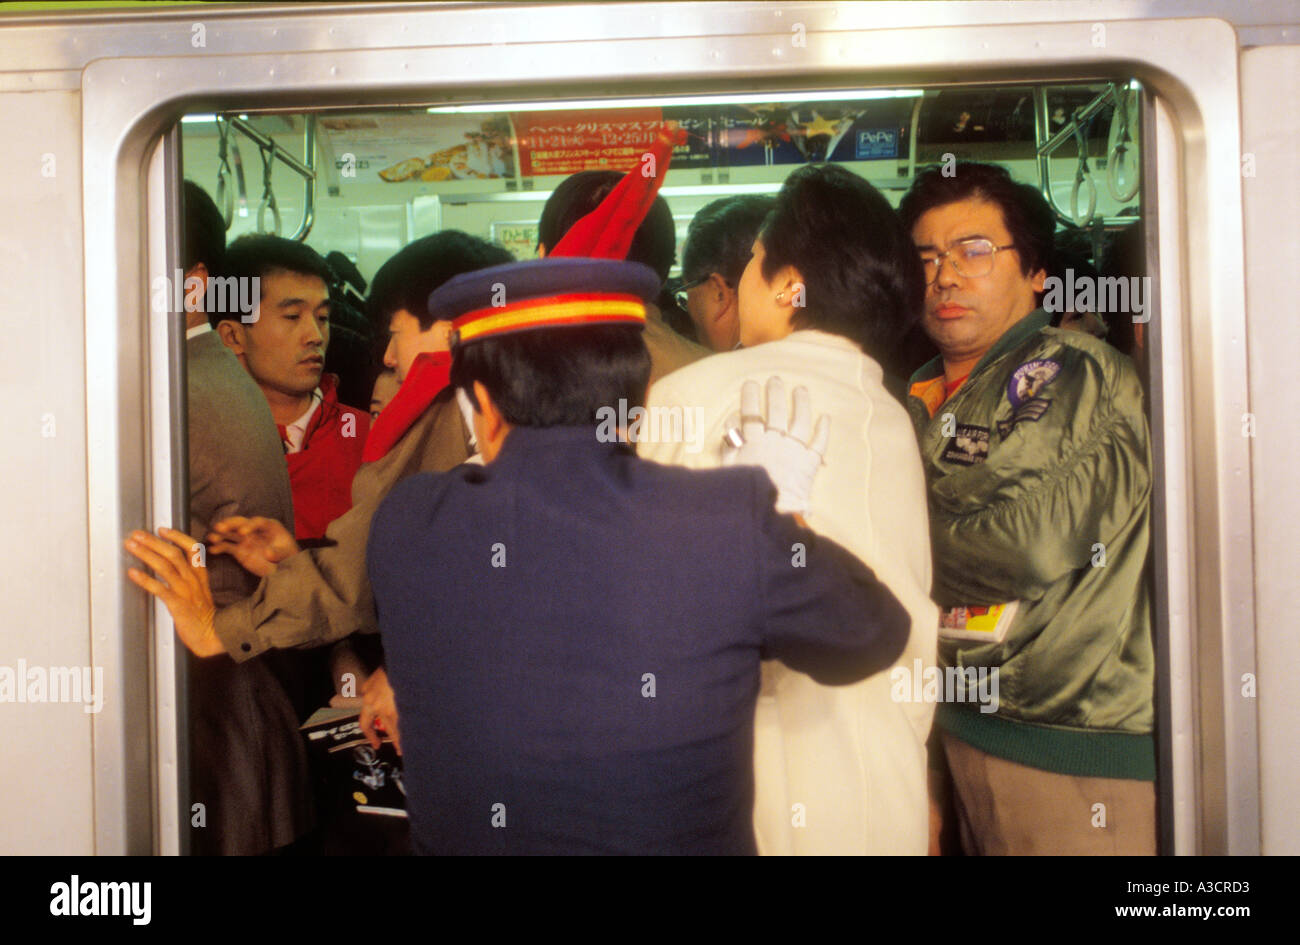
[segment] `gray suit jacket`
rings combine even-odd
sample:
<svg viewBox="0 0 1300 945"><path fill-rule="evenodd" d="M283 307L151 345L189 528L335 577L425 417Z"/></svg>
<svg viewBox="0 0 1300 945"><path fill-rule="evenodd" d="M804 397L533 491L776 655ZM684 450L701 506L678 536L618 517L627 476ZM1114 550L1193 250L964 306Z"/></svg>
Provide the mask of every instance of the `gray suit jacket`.
<svg viewBox="0 0 1300 945"><path fill-rule="evenodd" d="M293 506L284 451L264 395L214 330L187 340L190 498L190 534L202 541L211 524L234 515L263 516L277 519L293 532ZM259 580L227 555L215 555L208 562L209 582L218 608L249 595Z"/></svg>
<svg viewBox="0 0 1300 945"><path fill-rule="evenodd" d="M310 827L311 815L308 772L304 744L290 699L263 659L237 663L222 655L190 662L192 803L203 803L206 825L192 829L193 852L256 855L292 842ZM292 499L284 453L265 396L214 331L187 340L190 491L190 534L202 541L212 523L233 515L279 518L292 533ZM227 555L208 555L206 565L215 602L220 608L244 597L257 587L258 580Z"/></svg>

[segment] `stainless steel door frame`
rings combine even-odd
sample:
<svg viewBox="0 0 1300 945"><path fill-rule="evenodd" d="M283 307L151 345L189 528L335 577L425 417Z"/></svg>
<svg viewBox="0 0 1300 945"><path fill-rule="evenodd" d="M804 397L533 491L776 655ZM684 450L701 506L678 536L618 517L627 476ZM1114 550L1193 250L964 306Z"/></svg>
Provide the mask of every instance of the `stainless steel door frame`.
<svg viewBox="0 0 1300 945"><path fill-rule="evenodd" d="M153 457L139 418L152 416L143 379L147 361L144 163L147 149L182 111L219 108L414 104L442 95L520 99L578 95L877 85L1136 76L1166 105L1180 184L1161 204L1163 323L1176 319L1183 332L1179 348L1165 347L1158 370L1182 379L1160 419L1179 428L1186 453L1164 457L1185 471L1188 489L1166 508L1169 533L1192 541L1167 544L1170 585L1189 588L1194 602L1169 614L1169 634L1194 642L1200 667L1192 739L1202 816L1195 840L1180 832L1178 852L1256 852L1259 845L1256 717L1225 697L1224 686L1253 663L1254 608L1249 453L1243 438L1230 435L1247 409L1236 35L1215 19L983 25L969 21L988 12L956 5L881 5L875 17L855 6L778 7L745 3L719 5L527 7L525 16L505 17L495 8L408 9L396 21L388 11L275 11L286 34L299 35L307 22L329 30L297 50L266 51L282 41L279 25L264 41L269 11L202 11L223 51L95 60L82 72L87 321L91 607L96 652L124 705L138 661L129 654L148 637L140 597L122 576L121 538L129 528L148 520L150 486L169 466ZM99 852L148 849L152 816L124 786L140 764L135 720L106 712L96 721L96 833ZM340 40L366 47L391 46L415 35L438 38L421 47L322 49ZM1176 766L1173 791L1178 804L1195 795L1186 772ZM904 28L844 29L845 22L867 19ZM645 35L626 36L639 23Z"/></svg>

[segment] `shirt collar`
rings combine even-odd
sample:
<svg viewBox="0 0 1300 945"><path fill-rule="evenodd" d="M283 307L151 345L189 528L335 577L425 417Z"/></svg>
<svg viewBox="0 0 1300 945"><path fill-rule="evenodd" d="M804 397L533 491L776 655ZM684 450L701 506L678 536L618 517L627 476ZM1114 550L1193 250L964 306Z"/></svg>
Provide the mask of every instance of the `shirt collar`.
<svg viewBox="0 0 1300 945"><path fill-rule="evenodd" d="M288 446L286 452L291 454L299 452L306 437L307 429L314 414L318 410L323 399L322 388L318 387L313 391L310 405L303 415L286 427L285 439Z"/></svg>
<svg viewBox="0 0 1300 945"><path fill-rule="evenodd" d="M214 331L210 323L204 322L203 324L187 329L186 338L188 340L198 337L205 333Z"/></svg>

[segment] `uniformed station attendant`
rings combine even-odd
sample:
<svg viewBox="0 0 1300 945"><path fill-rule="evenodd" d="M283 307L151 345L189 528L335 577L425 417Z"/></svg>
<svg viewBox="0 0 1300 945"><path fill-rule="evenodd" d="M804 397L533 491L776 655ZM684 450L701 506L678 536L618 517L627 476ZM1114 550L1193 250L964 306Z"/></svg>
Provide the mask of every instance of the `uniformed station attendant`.
<svg viewBox="0 0 1300 945"><path fill-rule="evenodd" d="M597 423L599 408L642 404L650 366L641 328L659 280L647 267L624 261L554 258L495 267L453 278L431 295L429 311L456 324L452 383L472 396L474 430L486 464L410 476L395 486L374 515L366 558L401 722L413 846L422 853L753 853L753 724L762 658L773 657L825 683L848 683L886 667L904 647L910 618L896 599L856 557L774 508L805 508L825 439L798 398L788 429L769 429L750 416L733 468L693 471L646 462Z"/></svg>

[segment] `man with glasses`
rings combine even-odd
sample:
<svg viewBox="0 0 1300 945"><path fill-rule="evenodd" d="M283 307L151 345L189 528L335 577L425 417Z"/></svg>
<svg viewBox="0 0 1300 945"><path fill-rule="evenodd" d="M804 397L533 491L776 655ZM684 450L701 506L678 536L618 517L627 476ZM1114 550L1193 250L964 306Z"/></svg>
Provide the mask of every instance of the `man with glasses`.
<svg viewBox="0 0 1300 945"><path fill-rule="evenodd" d="M682 270L685 281L674 295L677 306L690 315L698 340L715 352L732 350L739 346L738 285L752 254L751 249L765 218L775 204L775 198L765 195L741 195L721 198L700 209L692 219L682 251Z"/></svg>
<svg viewBox="0 0 1300 945"><path fill-rule="evenodd" d="M1156 851L1153 720L1154 665L1148 585L1143 576L1149 543L1150 457L1141 389L1132 361L1087 334L1054 329L1038 303L1052 251L1054 218L1042 195L996 166L960 163L948 174L937 168L921 173L899 208L922 257L927 283L923 326L941 354L914 374L907 403L916 425L929 491L935 599L941 608L940 661L962 691L944 694L936 715L936 756L946 756L962 845L967 853L1152 854Z"/></svg>

